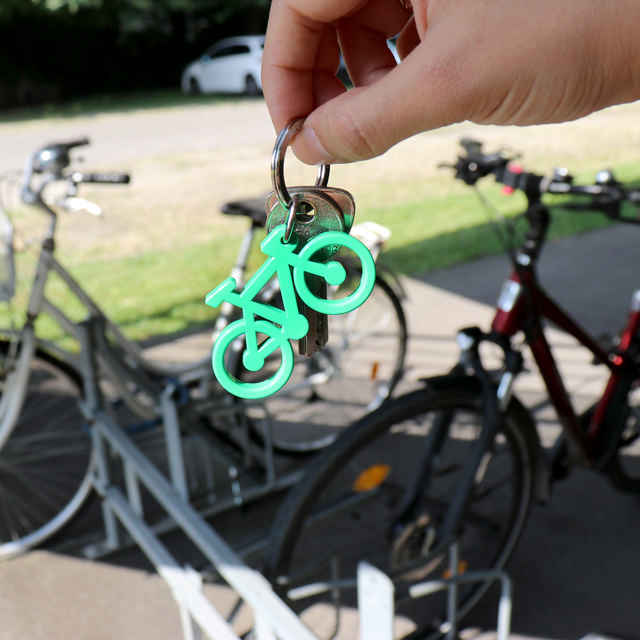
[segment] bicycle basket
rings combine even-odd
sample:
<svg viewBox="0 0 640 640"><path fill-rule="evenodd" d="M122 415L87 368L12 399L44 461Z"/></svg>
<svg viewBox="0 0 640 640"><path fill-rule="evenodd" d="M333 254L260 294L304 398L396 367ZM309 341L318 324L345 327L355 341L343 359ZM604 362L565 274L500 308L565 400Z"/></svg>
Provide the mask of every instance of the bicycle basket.
<svg viewBox="0 0 640 640"><path fill-rule="evenodd" d="M15 291L15 273L14 256L13 233L13 226L11 220L0 207L0 301L4 302L8 302L13 298Z"/></svg>

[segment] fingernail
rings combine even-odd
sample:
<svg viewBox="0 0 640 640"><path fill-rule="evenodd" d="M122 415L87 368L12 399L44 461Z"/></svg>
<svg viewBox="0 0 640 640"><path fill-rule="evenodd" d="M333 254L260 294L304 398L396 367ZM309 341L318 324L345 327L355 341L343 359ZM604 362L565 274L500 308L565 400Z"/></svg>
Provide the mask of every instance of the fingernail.
<svg viewBox="0 0 640 640"><path fill-rule="evenodd" d="M311 164L329 164L335 162L335 158L327 151L320 141L314 130L308 127L303 127L295 139L296 155L304 162Z"/></svg>

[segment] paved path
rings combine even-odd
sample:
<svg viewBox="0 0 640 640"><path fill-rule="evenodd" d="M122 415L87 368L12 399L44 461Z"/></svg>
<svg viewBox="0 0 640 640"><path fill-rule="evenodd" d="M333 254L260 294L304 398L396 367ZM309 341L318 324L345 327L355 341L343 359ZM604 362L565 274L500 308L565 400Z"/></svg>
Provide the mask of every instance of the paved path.
<svg viewBox="0 0 640 640"><path fill-rule="evenodd" d="M637 533L640 529L640 499L616 493L602 477L581 471L555 488L550 505L535 507L525 532L508 569L515 582L513 632L529 637L576 640L592 630L607 630L631 637L640 629L640 577L640 553ZM177 615L168 593L157 576L147 572L139 559L121 558L120 564L92 562L40 550L0 566L0 640L42 640L70 639L117 640L152 637L156 640L176 638L179 631ZM505 270L505 260L492 258L407 281L411 335L410 380L444 370L453 361L456 349L451 339L455 327L488 321L491 313L487 303L493 300ZM559 296L570 301L586 324L598 330L613 321L615 327L634 279L627 271L638 269L640 259L633 234L620 227L567 240L548 247L545 270ZM556 335L559 358L580 401L585 403L598 389L602 379L597 370L562 336ZM537 405L544 439L551 441L558 428L546 405L535 374L524 376L519 391L527 404ZM594 248L608 267L619 270L620 293L606 284L601 265L593 264ZM478 612L471 623L489 630L495 623L494 605ZM201 349L203 339L195 336L179 347ZM170 344L157 349L170 356L177 346ZM221 592L213 595L218 599L229 597ZM594 305L590 292L601 302ZM575 294L578 283L583 294ZM603 289L608 296L598 297Z"/></svg>
<svg viewBox="0 0 640 640"><path fill-rule="evenodd" d="M531 637L576 640L592 630L613 631L630 637L640 632L640 498L616 494L603 478L581 471L555 488L551 504L534 508L527 528L508 569L515 581L513 632ZM117 562L91 562L43 549L0 566L0 640L100 640L171 639L179 637L178 616L167 589L138 556L120 556ZM227 129L209 126L211 115L205 108L191 112L192 122L165 113L161 126L145 117L132 119L130 146L111 116L57 123L54 128L0 126L0 168L15 167L15 156L29 152L45 138L91 134L97 159L109 156L114 162L141 154L152 155L175 152L176 145L223 149L235 142L260 140L268 146L273 136L264 109L253 105L235 112ZM619 227L548 245L543 263L543 274L557 294L595 332L618 328L632 288L640 281L640 230ZM498 256L408 281L411 343L409 381L443 370L452 363L456 351L452 338L456 327L487 322L501 280L506 274L505 260ZM601 374L562 336L557 336L558 354L580 404L585 403L601 388ZM546 405L535 374L524 376L518 389L527 404L535 406L545 442L551 442L557 430L554 417ZM494 608L479 611L471 622L484 629L495 625ZM228 594L215 592L212 597L227 599Z"/></svg>
<svg viewBox="0 0 640 640"><path fill-rule="evenodd" d="M273 144L274 134L264 102L251 100L246 102L222 104L200 105L152 110L136 110L126 113L110 113L70 118L58 118L14 124L10 123L0 124L0 171L21 168L29 154L50 141L75 139L89 137L92 145L83 149L81 155L89 166L119 165L140 159L186 152L218 150L222 152L227 148Z"/></svg>

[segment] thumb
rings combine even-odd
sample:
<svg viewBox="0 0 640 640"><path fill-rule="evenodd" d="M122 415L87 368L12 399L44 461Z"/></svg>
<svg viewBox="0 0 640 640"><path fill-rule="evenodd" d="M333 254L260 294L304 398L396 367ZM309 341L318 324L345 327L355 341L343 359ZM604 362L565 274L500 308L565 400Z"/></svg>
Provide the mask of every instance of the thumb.
<svg viewBox="0 0 640 640"><path fill-rule="evenodd" d="M455 101L447 98L449 82L439 81L437 68L426 69L419 57L412 54L385 75L372 84L350 90L322 104L307 117L301 130L294 138L292 148L300 160L308 164L352 162L371 158L380 155L397 143L417 133L456 122L459 115L455 113ZM464 120L464 114L460 113L459 118ZM429 92L429 87L438 88Z"/></svg>

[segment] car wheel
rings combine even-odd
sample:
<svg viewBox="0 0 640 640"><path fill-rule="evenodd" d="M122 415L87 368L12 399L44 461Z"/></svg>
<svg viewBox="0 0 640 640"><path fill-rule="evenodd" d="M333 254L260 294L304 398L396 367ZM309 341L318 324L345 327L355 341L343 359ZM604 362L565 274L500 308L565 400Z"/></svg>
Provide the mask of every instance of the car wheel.
<svg viewBox="0 0 640 640"><path fill-rule="evenodd" d="M256 81L252 75L248 75L245 80L245 95L254 97L259 96L261 92Z"/></svg>
<svg viewBox="0 0 640 640"><path fill-rule="evenodd" d="M191 77L189 80L189 94L192 95L197 95L201 94L201 89L198 81L195 77Z"/></svg>

